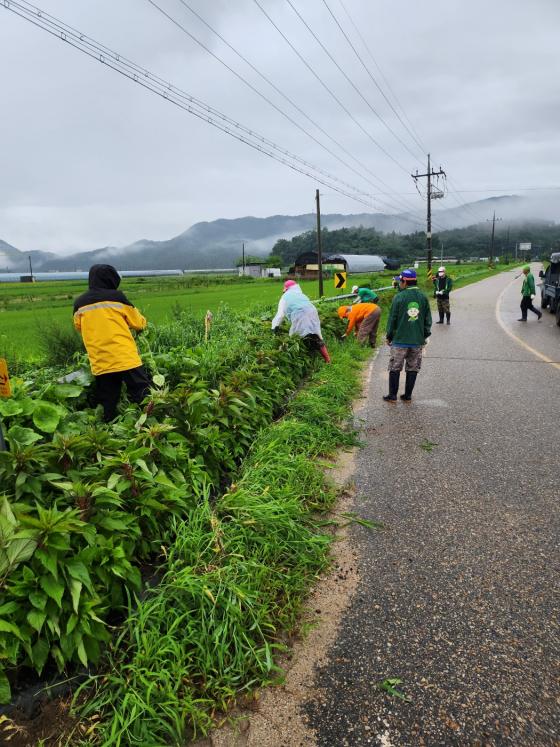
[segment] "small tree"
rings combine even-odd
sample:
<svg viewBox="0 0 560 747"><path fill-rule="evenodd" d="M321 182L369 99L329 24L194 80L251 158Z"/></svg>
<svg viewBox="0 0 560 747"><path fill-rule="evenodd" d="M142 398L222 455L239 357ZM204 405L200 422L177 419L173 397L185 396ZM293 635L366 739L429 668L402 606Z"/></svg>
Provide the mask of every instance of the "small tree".
<svg viewBox="0 0 560 747"><path fill-rule="evenodd" d="M265 265L268 267L272 267L281 268L284 264L281 256L275 254L271 254L267 259L266 257Z"/></svg>
<svg viewBox="0 0 560 747"><path fill-rule="evenodd" d="M253 264L265 264L265 260L261 257L259 257L252 255L245 255L244 265ZM241 257L237 260L236 265L238 267L243 266L243 258Z"/></svg>

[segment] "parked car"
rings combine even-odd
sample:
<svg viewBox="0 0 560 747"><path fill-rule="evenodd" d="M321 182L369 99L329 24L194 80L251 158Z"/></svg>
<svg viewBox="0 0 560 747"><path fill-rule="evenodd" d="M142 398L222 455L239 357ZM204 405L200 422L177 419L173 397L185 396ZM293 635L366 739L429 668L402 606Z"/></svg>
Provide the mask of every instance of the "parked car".
<svg viewBox="0 0 560 747"><path fill-rule="evenodd" d="M542 280L541 289L541 309L549 308L550 313L555 313L557 325L560 326L560 252L551 254L550 263L545 271L539 271L539 276Z"/></svg>

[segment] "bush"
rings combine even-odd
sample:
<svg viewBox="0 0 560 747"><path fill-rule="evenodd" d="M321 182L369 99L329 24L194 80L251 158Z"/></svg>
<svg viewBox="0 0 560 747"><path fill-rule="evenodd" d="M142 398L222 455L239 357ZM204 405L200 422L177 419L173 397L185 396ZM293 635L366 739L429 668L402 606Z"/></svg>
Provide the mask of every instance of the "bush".
<svg viewBox="0 0 560 747"><path fill-rule="evenodd" d="M81 336L73 327L71 323L67 324L39 321L36 326L39 343L43 356L43 360L46 366L53 367L66 366L70 364L76 355L84 352L84 348Z"/></svg>

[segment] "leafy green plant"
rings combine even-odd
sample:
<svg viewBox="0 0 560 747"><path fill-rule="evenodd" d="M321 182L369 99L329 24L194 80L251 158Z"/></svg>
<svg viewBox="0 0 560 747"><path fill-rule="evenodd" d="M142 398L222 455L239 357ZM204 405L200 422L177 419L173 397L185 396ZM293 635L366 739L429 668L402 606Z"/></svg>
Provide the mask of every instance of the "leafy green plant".
<svg viewBox="0 0 560 747"><path fill-rule="evenodd" d="M252 443L236 479L219 499L200 501L188 511L188 518L176 526L176 536L167 549L162 581L132 610L121 635L112 643L103 673L84 685L77 697L84 717L101 714L103 718L95 743L107 745L144 744L182 744L187 737L208 731L216 712L228 709L239 694L282 678L275 663L275 653L282 648L279 631L294 629L303 598L318 574L327 567L330 536L322 533L320 512L330 508L337 492L326 484L319 458L315 463L309 455L331 456L342 444L355 443L355 436L347 423L347 403L356 390L359 363L368 353L351 347L334 355L334 365L318 370L309 385L285 405L283 418L263 428ZM339 420L333 423L333 411Z"/></svg>
<svg viewBox="0 0 560 747"><path fill-rule="evenodd" d="M433 442L428 439L424 439L424 440L420 445L421 448L425 451L429 453L433 451L434 447L436 447L440 444Z"/></svg>
<svg viewBox="0 0 560 747"><path fill-rule="evenodd" d="M411 699L403 693L398 687L402 684L402 680L398 678L387 678L378 683L379 689L387 693L392 696L396 697L402 700L407 701Z"/></svg>
<svg viewBox="0 0 560 747"><path fill-rule="evenodd" d="M158 385L140 415L136 406L123 405L121 416L111 426L100 425L95 411L87 407L89 376L67 384L58 373L42 370L37 376L14 380L13 398L0 402L9 450L0 454L0 481L5 492L0 522L0 636L1 698L9 698L9 675L18 665L32 666L40 673L49 662L62 671L69 666L95 664L109 637L108 621L125 612L142 587L141 568L169 555L179 533L201 507L220 494L249 451L257 434L282 410L288 395L315 364L296 340L254 332L262 326L249 316L224 314L224 323L209 344L186 348L182 344L163 355L157 332L146 344L147 362L157 371ZM184 339L184 333L173 324L166 339Z"/></svg>

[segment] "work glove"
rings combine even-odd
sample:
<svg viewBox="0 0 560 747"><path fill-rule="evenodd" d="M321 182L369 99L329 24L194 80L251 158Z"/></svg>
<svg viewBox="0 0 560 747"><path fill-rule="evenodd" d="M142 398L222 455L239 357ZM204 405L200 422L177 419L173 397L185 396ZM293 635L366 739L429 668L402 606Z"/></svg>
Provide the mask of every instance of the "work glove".
<svg viewBox="0 0 560 747"><path fill-rule="evenodd" d="M429 338L426 338L424 342L423 346L427 346L429 343Z"/></svg>
<svg viewBox="0 0 560 747"><path fill-rule="evenodd" d="M531 300L532 300L536 297L535 296L533 293L531 296Z"/></svg>

